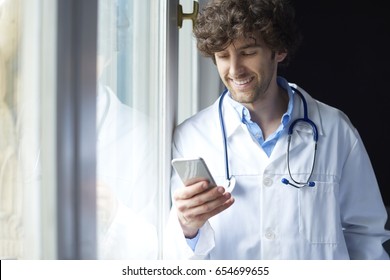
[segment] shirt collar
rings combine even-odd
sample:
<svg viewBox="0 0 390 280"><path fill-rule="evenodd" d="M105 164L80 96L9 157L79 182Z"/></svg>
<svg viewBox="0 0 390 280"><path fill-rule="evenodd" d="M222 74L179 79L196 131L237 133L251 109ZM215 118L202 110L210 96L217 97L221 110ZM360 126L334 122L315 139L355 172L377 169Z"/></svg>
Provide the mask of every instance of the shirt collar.
<svg viewBox="0 0 390 280"><path fill-rule="evenodd" d="M294 105L293 99L294 93L289 85L287 80L279 76L277 78L277 82L279 86L286 90L289 97L289 100L287 110L283 115L281 119L281 122L284 128L291 120L291 115L293 111L293 103Z"/></svg>

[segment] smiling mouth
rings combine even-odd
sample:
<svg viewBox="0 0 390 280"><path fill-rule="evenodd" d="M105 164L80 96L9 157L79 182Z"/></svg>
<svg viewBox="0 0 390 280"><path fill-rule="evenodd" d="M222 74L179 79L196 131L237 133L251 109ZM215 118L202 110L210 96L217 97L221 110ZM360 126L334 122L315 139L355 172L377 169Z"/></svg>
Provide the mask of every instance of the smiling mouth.
<svg viewBox="0 0 390 280"><path fill-rule="evenodd" d="M242 86L250 83L253 79L253 77L251 77L249 78L240 80L236 80L232 79L230 80L232 81L234 85L238 86Z"/></svg>

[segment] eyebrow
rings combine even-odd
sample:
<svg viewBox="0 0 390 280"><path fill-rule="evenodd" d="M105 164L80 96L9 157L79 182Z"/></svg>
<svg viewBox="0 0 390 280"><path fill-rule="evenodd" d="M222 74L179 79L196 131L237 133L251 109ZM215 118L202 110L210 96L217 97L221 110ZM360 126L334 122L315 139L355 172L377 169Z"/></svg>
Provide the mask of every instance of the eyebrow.
<svg viewBox="0 0 390 280"><path fill-rule="evenodd" d="M233 45L237 51L238 51L250 48L260 47L260 45L255 42L253 43L246 43L243 45L237 48L236 48L234 44Z"/></svg>
<svg viewBox="0 0 390 280"><path fill-rule="evenodd" d="M239 50L250 48L257 47L261 46L255 43L254 44L252 43L248 43L246 44L245 44L241 46L238 48L236 49Z"/></svg>
<svg viewBox="0 0 390 280"><path fill-rule="evenodd" d="M243 44L243 45L238 48L236 48L234 42L232 44L235 48L238 51L250 48L261 47L261 45L257 43L256 43L255 39L253 43L251 43L247 42ZM228 51L225 49L217 52L215 53L223 53ZM253 39L252 37L251 39Z"/></svg>

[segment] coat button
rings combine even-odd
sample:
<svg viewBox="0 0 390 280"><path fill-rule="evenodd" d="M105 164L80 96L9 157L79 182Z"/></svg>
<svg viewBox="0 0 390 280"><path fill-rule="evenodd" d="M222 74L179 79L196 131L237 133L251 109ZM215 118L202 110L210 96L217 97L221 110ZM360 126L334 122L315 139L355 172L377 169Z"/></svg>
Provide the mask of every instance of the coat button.
<svg viewBox="0 0 390 280"><path fill-rule="evenodd" d="M265 238L271 240L275 239L275 234L271 229L267 229L265 233Z"/></svg>

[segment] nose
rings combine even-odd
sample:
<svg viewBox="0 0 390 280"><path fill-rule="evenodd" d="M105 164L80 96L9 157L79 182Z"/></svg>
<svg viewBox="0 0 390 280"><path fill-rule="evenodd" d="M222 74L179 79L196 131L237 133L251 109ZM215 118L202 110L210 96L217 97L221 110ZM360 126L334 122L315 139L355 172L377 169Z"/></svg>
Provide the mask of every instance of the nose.
<svg viewBox="0 0 390 280"><path fill-rule="evenodd" d="M230 63L229 71L229 75L232 77L238 77L244 73L245 69L239 57L235 56L231 56Z"/></svg>

